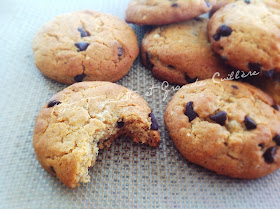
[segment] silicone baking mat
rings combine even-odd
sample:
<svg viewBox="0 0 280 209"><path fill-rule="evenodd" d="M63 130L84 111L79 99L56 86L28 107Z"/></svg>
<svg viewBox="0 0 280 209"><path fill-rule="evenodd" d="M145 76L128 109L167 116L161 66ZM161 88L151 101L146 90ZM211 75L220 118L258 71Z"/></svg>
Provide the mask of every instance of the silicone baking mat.
<svg viewBox="0 0 280 209"><path fill-rule="evenodd" d="M249 181L232 179L218 175L199 166L193 164L184 159L176 149L164 127L163 116L166 105L173 94L173 90L167 91L170 87L161 90L162 83L152 77L151 72L142 66L138 57L128 75L117 83L136 91L145 98L153 110L160 125L161 143L158 149L136 144L127 138L118 138L108 150L104 150L99 154L97 164L90 170L91 182L72 190L63 185L60 181L45 171L36 160L32 142L34 121L39 110L52 95L66 87L43 76L36 68L33 63L32 40L36 32L42 24L60 14L85 9L90 9L110 13L123 19L128 1L124 0L105 0L101 1L91 0L50 0L42 1L27 0L23 1L7 0L0 0L0 66L1 74L0 91L0 106L1 110L0 119L1 130L0 143L0 208L94 208L98 209L117 208L222 208L280 208L280 170L261 179ZM138 26L132 26L137 34L139 42L143 36L145 28ZM154 86L153 91L149 90Z"/></svg>

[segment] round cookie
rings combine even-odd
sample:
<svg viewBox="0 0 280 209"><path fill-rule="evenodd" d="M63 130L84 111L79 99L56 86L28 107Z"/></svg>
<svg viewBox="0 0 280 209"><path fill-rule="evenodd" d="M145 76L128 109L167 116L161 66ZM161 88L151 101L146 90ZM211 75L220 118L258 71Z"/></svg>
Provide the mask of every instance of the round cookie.
<svg viewBox="0 0 280 209"><path fill-rule="evenodd" d="M273 76L273 72L280 72L280 27L279 29L280 19L279 9L268 6L268 3L265 4L260 1L251 1L251 3L247 3L243 1L237 1L239 2L229 4L217 11L211 18L208 24L208 29L210 40L215 51L223 57L227 59L228 63L237 69L242 70L247 72L252 71L262 72L266 76Z"/></svg>
<svg viewBox="0 0 280 209"><path fill-rule="evenodd" d="M114 16L93 11L80 11L59 16L50 22L43 25L34 39L33 44L35 63L38 68L44 75L64 84L72 84L76 82L87 81L109 81L114 82L120 79L127 74L139 52L136 36L134 32L126 23Z"/></svg>
<svg viewBox="0 0 280 209"><path fill-rule="evenodd" d="M158 125L155 117L144 99L137 94L126 88L110 82L103 82L93 81L74 84L53 96L49 101L40 111L36 119L34 130L33 144L38 160L45 169L55 175L66 185L71 188L78 186L82 182L89 182L88 168L94 165L97 157L99 148L109 147L114 139L121 135L126 135L132 138L136 143L145 143L156 148L159 144L160 138L158 130Z"/></svg>
<svg viewBox="0 0 280 209"><path fill-rule="evenodd" d="M214 171L220 174L238 178L252 179L264 176L274 171L280 167L280 112L274 109L273 100L266 94L260 90L248 84L245 84L234 81L224 81L216 80L215 81L209 79L192 84L186 85L179 90L168 104L165 114L165 123L169 133L177 148L185 158L192 162Z"/></svg>
<svg viewBox="0 0 280 209"><path fill-rule="evenodd" d="M211 10L213 4L215 4L216 0L157 0L132 0L129 4L126 13L126 21L130 23L134 23L140 25L162 25L166 24L175 23L191 19L207 12Z"/></svg>
<svg viewBox="0 0 280 209"><path fill-rule="evenodd" d="M141 51L142 61L145 66L152 70L153 75L159 79L167 81L174 84L183 84L195 82L197 80L211 78L215 73L219 73L220 77L227 77L227 74L230 73L229 67L225 65L218 55L212 50L211 45L208 39L207 30L207 24L208 20L203 18L196 18L196 19L180 23L159 27L147 32L142 41Z"/></svg>

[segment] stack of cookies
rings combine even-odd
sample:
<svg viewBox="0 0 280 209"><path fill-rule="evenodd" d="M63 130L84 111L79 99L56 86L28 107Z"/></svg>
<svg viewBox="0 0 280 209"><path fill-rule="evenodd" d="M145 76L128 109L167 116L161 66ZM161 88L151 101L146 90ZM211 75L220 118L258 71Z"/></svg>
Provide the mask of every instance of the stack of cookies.
<svg viewBox="0 0 280 209"><path fill-rule="evenodd" d="M280 168L280 114L279 110L280 98L280 0L274 0L131 0L126 11L126 22L141 25L152 25L146 33L141 44L141 56L143 65L147 67L157 79L182 86L169 103L164 116L165 125L175 145L186 159L223 175L248 179L262 177ZM135 142L146 143L153 147L158 147L160 139L157 120L145 100L137 94L112 82L116 82L127 74L139 53L137 38L133 30L123 21L113 16L91 11L83 11L59 16L41 28L34 39L33 47L36 66L44 75L64 84L73 84L50 99L39 113L35 123L33 144L39 161L45 169L58 177L63 183L72 188L89 181L88 168L94 165L99 149L110 146L113 140L120 135L129 135ZM200 16L209 12L210 19Z"/></svg>
<svg viewBox="0 0 280 209"><path fill-rule="evenodd" d="M129 4L126 14L126 21L140 25L157 25L147 32L142 40L141 49L142 63L150 69L156 78L174 84L185 85L175 95L167 107L164 118L167 129L176 146L183 156L190 161L227 176L250 179L264 176L280 167L280 115L279 111L280 97L280 0L232 0L202 1L134 0ZM209 11L210 19L197 17ZM257 86L257 88L243 82L249 82Z"/></svg>

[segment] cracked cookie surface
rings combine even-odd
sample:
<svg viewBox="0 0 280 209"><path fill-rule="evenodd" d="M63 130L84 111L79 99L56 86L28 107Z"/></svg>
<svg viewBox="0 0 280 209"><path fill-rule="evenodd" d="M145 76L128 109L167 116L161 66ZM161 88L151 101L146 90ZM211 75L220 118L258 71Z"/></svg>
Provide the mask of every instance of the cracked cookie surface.
<svg viewBox="0 0 280 209"><path fill-rule="evenodd" d="M177 148L185 158L192 162L214 171L220 174L238 178L244 178L248 179L262 177L272 172L280 167L280 112L274 108L273 100L266 94L260 90L250 85L232 81L226 81L215 83L211 80L204 80L196 83L183 86L174 96L168 105L165 114L165 123L169 133Z"/></svg>
<svg viewBox="0 0 280 209"><path fill-rule="evenodd" d="M136 36L134 32L126 23L114 16L93 11L81 11L58 16L50 22L43 25L38 32L33 41L33 47L35 63L38 68L44 75L64 84L72 84L76 82L87 81L109 81L114 82L120 79L127 74L139 52Z"/></svg>
<svg viewBox="0 0 280 209"><path fill-rule="evenodd" d="M196 18L196 19L180 23L163 26L158 27L147 32L142 41L141 50L142 61L145 66L152 70L153 75L159 79L167 81L174 84L181 84L191 83L197 80L212 78L215 73L219 73L220 77L225 78L230 72L230 68L223 63L222 59L212 50L207 33L207 26L208 20L204 18Z"/></svg>
<svg viewBox="0 0 280 209"><path fill-rule="evenodd" d="M140 25L162 25L166 24L175 23L191 19L207 12L211 9L213 4L215 4L216 0L132 0L129 4L126 13L126 21L130 23L134 23Z"/></svg>
<svg viewBox="0 0 280 209"><path fill-rule="evenodd" d="M209 37L213 47L216 52L227 59L228 63L235 68L248 72L249 71L253 71L262 72L264 75L273 71L276 72L280 72L280 1L250 1L250 3L246 3L245 1L237 1L237 2L229 4L217 11L211 18L208 24Z"/></svg>
<svg viewBox="0 0 280 209"><path fill-rule="evenodd" d="M157 121L151 110L144 99L137 94L126 88L113 83L93 81L74 84L54 95L40 111L36 119L34 130L33 144L38 160L45 169L55 175L66 185L71 188L78 186L81 182L89 182L88 168L94 165L98 154L98 150L109 146L115 138L121 135L125 135L131 137L136 143L146 143L153 147L158 147L160 139Z"/></svg>

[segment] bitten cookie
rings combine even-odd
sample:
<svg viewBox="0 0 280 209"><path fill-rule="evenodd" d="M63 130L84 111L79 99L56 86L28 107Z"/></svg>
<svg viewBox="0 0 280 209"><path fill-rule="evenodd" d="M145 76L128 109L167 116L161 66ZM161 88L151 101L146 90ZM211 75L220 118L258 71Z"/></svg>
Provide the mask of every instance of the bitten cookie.
<svg viewBox="0 0 280 209"><path fill-rule="evenodd" d="M57 17L52 21L42 26L33 41L33 47L35 63L38 68L44 75L64 84L72 84L76 82L87 81L109 81L114 82L120 79L127 74L139 52L136 36L134 32L126 23L114 16L93 11L82 11L62 15Z"/></svg>
<svg viewBox="0 0 280 209"><path fill-rule="evenodd" d="M72 189L82 183L89 182L88 168L94 165L98 154L98 150L110 145L114 139L121 135L126 135L132 138L136 143L146 143L153 147L158 147L160 139L157 121L144 99L137 94L124 87L108 82L94 82L85 82L74 84L53 96L41 110L36 119L34 130L33 144L38 160L45 169L55 175L66 185Z"/></svg>
<svg viewBox="0 0 280 209"><path fill-rule="evenodd" d="M152 70L153 75L159 79L167 81L174 84L183 84L195 82L198 79L205 79L213 77L215 73L219 73L220 77L225 78L230 71L229 67L225 66L222 60L212 49L207 34L207 19L199 18L181 23L158 27L152 30L147 32L142 41L141 52L143 64L147 67Z"/></svg>
<svg viewBox="0 0 280 209"><path fill-rule="evenodd" d="M156 0L132 0L129 4L126 13L126 21L130 23L134 23L140 25L162 25L166 24L175 23L182 21L188 20L201 15L211 10L213 4L215 4L216 0Z"/></svg>
<svg viewBox="0 0 280 209"><path fill-rule="evenodd" d="M280 16L279 11L276 6L273 9L260 1L251 1L251 3L247 3L243 1L238 1L238 2L227 5L216 12L211 18L208 25L209 36L214 50L223 57L227 59L228 63L239 70L247 71L261 71L264 75L271 74L274 72L280 72L280 27L279 29L280 21Z"/></svg>
<svg viewBox="0 0 280 209"><path fill-rule="evenodd" d="M196 85L190 84L183 87L176 93L168 105L165 114L165 123L171 137L178 149L185 158L192 162L214 171L220 174L238 178L252 179L264 176L274 171L280 167L280 112L275 109L271 98L266 94L260 90L250 85L232 81L218 81L206 80L195 83Z"/></svg>

